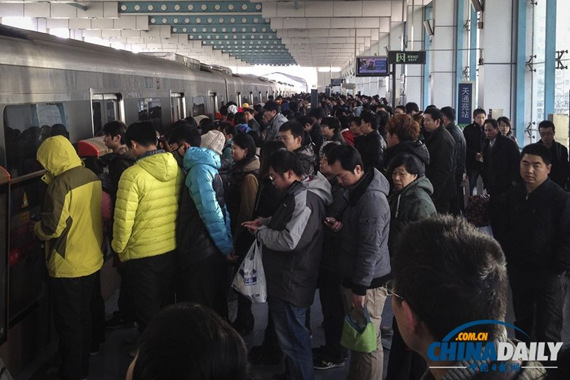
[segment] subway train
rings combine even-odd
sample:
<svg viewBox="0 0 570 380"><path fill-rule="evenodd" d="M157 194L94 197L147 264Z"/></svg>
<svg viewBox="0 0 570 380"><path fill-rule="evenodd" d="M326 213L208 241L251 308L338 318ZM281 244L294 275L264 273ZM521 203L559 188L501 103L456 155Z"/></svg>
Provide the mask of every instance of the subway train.
<svg viewBox="0 0 570 380"><path fill-rule="evenodd" d="M150 120L160 132L185 116L214 115L222 105L230 101L253 104L266 101L269 96L293 94L293 85L245 75L233 75L227 68L204 65L197 61L172 54L167 59L122 51L0 25L0 127L0 215L0 356L13 374L17 374L37 358L54 341L52 323L49 316L49 290L42 246L30 232L29 224L39 212L45 188L41 180L43 172L34 158L39 144L57 128L74 143L97 136L107 121L121 120L128 125L139 120ZM103 294L107 297L113 293L117 280L111 260L106 260L102 273Z"/></svg>

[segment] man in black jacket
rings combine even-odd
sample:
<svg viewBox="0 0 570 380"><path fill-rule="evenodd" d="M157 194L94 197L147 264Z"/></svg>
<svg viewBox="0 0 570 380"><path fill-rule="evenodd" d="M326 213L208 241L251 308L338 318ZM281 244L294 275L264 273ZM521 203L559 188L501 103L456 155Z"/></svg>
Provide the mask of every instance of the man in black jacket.
<svg viewBox="0 0 570 380"><path fill-rule="evenodd" d="M355 146L362 158L365 170L375 168L382 172L384 169L383 159L382 138L378 131L379 123L378 119L375 113L368 111L366 111L361 113L361 120L360 131L362 135L355 139Z"/></svg>
<svg viewBox="0 0 570 380"><path fill-rule="evenodd" d="M520 156L517 144L511 139L501 134L498 127L498 122L494 119L487 119L484 123L484 129L486 137L483 148L483 157L482 170L481 174L487 191L492 197L505 193L512 186L518 182L520 177L519 170L519 162Z"/></svg>
<svg viewBox="0 0 570 380"><path fill-rule="evenodd" d="M455 110L451 107L448 106L441 109L443 121L443 125L453 138L455 142L455 160L456 164L455 169L456 201L452 203L450 211L454 215L459 215L464 209L464 203L463 194L461 186L465 172L466 148L466 143L465 138L460 128L455 124L456 116Z"/></svg>
<svg viewBox="0 0 570 380"><path fill-rule="evenodd" d="M552 168L549 177L555 182L565 189L567 184L570 172L568 157L568 149L564 146L554 140L555 132L555 126L551 121L545 120L539 123L539 131L541 138L538 142L548 148L550 152L552 161Z"/></svg>
<svg viewBox="0 0 570 380"><path fill-rule="evenodd" d="M486 117L486 111L480 108L474 109L473 116L474 122L464 128L463 132L466 142L466 170L469 181L470 190L470 194L472 194L473 190L477 185L477 180L480 174L481 168L481 164L480 160L483 144L485 137L483 129L483 124Z"/></svg>
<svg viewBox="0 0 570 380"><path fill-rule="evenodd" d="M535 341L557 342L561 341L562 311L564 300L564 272L570 267L570 196L548 177L551 169L551 159L549 150L541 144L530 144L522 150L520 162L520 175L524 183L513 188L501 198L503 207L501 215L505 218L493 232L500 242L507 257L510 286L512 290L515 319L515 325L530 335ZM515 335L519 340L528 341L528 337L515 330Z"/></svg>
<svg viewBox="0 0 570 380"><path fill-rule="evenodd" d="M429 137L424 141L428 149L430 158L430 162L426 170L426 175L432 184L434 189L432 196L433 201L438 213L449 213L452 203L456 198L455 169L456 171L455 158L455 141L449 132L441 125L442 117L440 110L434 107L425 110L424 115L424 128L429 133Z"/></svg>

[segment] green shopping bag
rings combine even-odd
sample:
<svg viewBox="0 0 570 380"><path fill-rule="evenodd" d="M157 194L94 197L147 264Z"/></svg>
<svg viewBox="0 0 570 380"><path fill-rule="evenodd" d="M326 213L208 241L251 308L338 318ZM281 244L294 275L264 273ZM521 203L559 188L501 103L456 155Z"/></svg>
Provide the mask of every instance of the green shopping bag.
<svg viewBox="0 0 570 380"><path fill-rule="evenodd" d="M369 353L377 350L377 330L375 325L371 322L368 310L365 305L364 310L366 321L365 325L358 324L352 317L351 312L355 309L352 309L346 314L343 327L341 341L341 345L353 351L365 353Z"/></svg>

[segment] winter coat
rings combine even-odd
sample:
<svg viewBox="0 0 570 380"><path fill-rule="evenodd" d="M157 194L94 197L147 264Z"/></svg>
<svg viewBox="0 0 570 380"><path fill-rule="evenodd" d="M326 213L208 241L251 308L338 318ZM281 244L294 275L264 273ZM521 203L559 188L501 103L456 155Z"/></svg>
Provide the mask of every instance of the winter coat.
<svg viewBox="0 0 570 380"><path fill-rule="evenodd" d="M183 164L185 172L187 173L185 183L187 189L201 221L205 227L211 240L222 255L229 255L233 250L233 244L231 232L230 218L224 200L223 185L218 170L220 166L220 156L215 152L206 148L190 147L184 157ZM201 229L199 221L194 218L194 224L184 222L191 215L185 216L181 215L182 221L177 225L188 228ZM178 238L186 241L185 247L194 242L188 240L190 234L188 230L183 236ZM205 235L201 238L208 240Z"/></svg>
<svg viewBox="0 0 570 380"><path fill-rule="evenodd" d="M124 147L116 153L110 153L101 157L101 161L104 165L108 167L109 173L110 187L108 191L114 201L116 195L118 188L118 184L121 176L124 171L135 163L135 158L129 150L128 148Z"/></svg>
<svg viewBox="0 0 570 380"><path fill-rule="evenodd" d="M173 251L176 247L175 231L179 200L179 192L183 179L183 174L172 154L159 150L146 153L139 157L135 164L124 171L119 182L114 214L113 236L112 247L122 262L129 260L155 256Z"/></svg>
<svg viewBox="0 0 570 380"><path fill-rule="evenodd" d="M317 160L312 144L308 144L301 147L294 152L297 156L301 162L302 169L304 174L308 176L315 174L315 168Z"/></svg>
<svg viewBox="0 0 570 380"><path fill-rule="evenodd" d="M264 141L270 141L279 140L279 127L289 120L286 117L280 113L277 113L275 117L268 123L264 131L265 136Z"/></svg>
<svg viewBox="0 0 570 380"><path fill-rule="evenodd" d="M430 155L428 150L425 144L418 140L414 142L410 141L403 141L398 144L386 149L384 157L384 162L386 163L386 167L389 181L391 182L391 172L395 169L391 167L392 160L400 154L410 153L417 157L424 165L424 170L430 162Z"/></svg>
<svg viewBox="0 0 570 380"><path fill-rule="evenodd" d="M267 283L268 296L285 301L297 307L307 307L312 304L316 287L321 256L324 223L325 205L332 201L330 184L319 172L316 177L304 182L294 182L287 190L281 199L281 203L272 217L263 219L263 224L256 233L256 239L263 244L263 262Z"/></svg>
<svg viewBox="0 0 570 380"><path fill-rule="evenodd" d="M466 143L465 138L462 132L458 126L454 123L451 123L445 127L447 131L451 134L455 142L455 160L456 164L455 169L455 178L456 184L461 183L464 173L466 173L465 169L466 151Z"/></svg>
<svg viewBox="0 0 570 380"><path fill-rule="evenodd" d="M465 162L467 171L476 170L481 170L481 163L476 160L476 153L482 153L483 143L485 139L485 135L482 127L475 123L468 125L463 129L463 133L465 138L466 144L466 160Z"/></svg>
<svg viewBox="0 0 570 380"><path fill-rule="evenodd" d="M344 196L348 203L341 220L343 224L341 231L341 251L338 268L343 280L344 286L352 289L354 294L365 295L367 289L381 287L387 280L391 272L388 244L390 217L389 205L386 197L389 192L389 185L387 179L376 169L368 170L358 183L345 191Z"/></svg>
<svg viewBox="0 0 570 380"><path fill-rule="evenodd" d="M378 131L375 130L368 134L357 137L354 141L354 147L358 150L362 157L363 163L366 170L373 168L375 168L380 171L384 171L382 143L382 138Z"/></svg>
<svg viewBox="0 0 570 380"><path fill-rule="evenodd" d="M341 239L340 234L333 231L325 226L324 231L323 253L321 261L321 268L331 272L338 272L337 265L339 260ZM331 217L337 220L341 220L343 213L347 206L347 200L344 196L345 189L339 185L336 177L330 180L332 197L333 201L326 208L325 217Z"/></svg>
<svg viewBox="0 0 570 380"><path fill-rule="evenodd" d="M239 162L235 163L231 173L229 189L227 196L227 204L230 215L231 225L231 229L235 244L238 240L244 231L249 235L240 224L253 219L253 214L259 186L259 176L260 162L256 155L246 162Z"/></svg>
<svg viewBox="0 0 570 380"><path fill-rule="evenodd" d="M430 217L436 214L436 210L431 198L433 191L433 187L427 177L421 176L400 191L393 192L388 198L391 212L389 242L390 255L396 254L394 249L398 239L404 229L409 223L422 220Z"/></svg>
<svg viewBox="0 0 570 380"><path fill-rule="evenodd" d="M46 241L45 247L46 261L49 276L57 278L73 278L87 276L101 269L103 262L103 254L101 250L103 238L101 207L102 188L100 179L90 170L83 167L81 161L71 143L64 136L55 136L44 140L37 152L37 159L48 173L43 179L48 184L42 209L41 221L34 225L34 232L40 240Z"/></svg>
<svg viewBox="0 0 570 380"><path fill-rule="evenodd" d="M452 201L456 198L456 192L455 175L456 171L455 158L455 141L451 135L445 128L440 126L428 136L425 142L430 155L430 163L426 169L426 176L430 181L434 189L432 197L433 202L436 208L439 213L444 213L448 211Z"/></svg>
<svg viewBox="0 0 570 380"><path fill-rule="evenodd" d="M509 138L498 134L492 147L488 138L485 142L483 148L483 160L481 173L485 187L491 196L501 194L505 192L512 186L520 181L520 171L519 166L520 156L518 146Z"/></svg>
<svg viewBox="0 0 570 380"><path fill-rule="evenodd" d="M568 150L565 146L555 141L549 149L551 156L552 163L551 171L549 177L563 188L566 188L570 173L570 164L568 158ZM543 144L541 139L538 143Z"/></svg>
<svg viewBox="0 0 570 380"><path fill-rule="evenodd" d="M493 212L500 218L493 228L494 235L501 244L506 256L508 265L535 272L545 272L553 274L559 274L566 270L570 269L570 208L570 195L551 180L547 180L532 192L527 194L525 184L520 184L512 188L494 204L498 209Z"/></svg>

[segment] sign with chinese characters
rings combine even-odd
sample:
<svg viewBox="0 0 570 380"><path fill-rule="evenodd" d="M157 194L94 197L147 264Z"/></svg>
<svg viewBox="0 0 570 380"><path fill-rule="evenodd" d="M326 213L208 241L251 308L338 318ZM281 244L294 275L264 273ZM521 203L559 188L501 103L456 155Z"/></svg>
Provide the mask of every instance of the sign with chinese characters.
<svg viewBox="0 0 570 380"><path fill-rule="evenodd" d="M388 59L390 64L425 64L426 60L426 51L388 51Z"/></svg>
<svg viewBox="0 0 570 380"><path fill-rule="evenodd" d="M473 99L474 95L473 92L474 86L473 82L462 82L458 84L458 99L457 122L457 126L466 126L472 122L473 103Z"/></svg>

